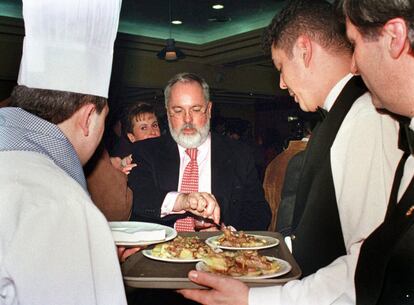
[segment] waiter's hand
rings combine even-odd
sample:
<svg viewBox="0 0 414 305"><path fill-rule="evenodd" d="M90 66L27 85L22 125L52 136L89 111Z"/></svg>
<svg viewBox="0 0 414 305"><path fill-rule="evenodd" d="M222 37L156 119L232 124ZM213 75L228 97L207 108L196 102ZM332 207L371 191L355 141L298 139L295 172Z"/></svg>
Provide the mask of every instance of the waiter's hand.
<svg viewBox="0 0 414 305"><path fill-rule="evenodd" d="M194 192L189 194L180 193L177 197L173 210L175 212L186 211L199 216L212 219L215 224L220 224L220 208L218 203L216 199L212 194L204 192Z"/></svg>
<svg viewBox="0 0 414 305"><path fill-rule="evenodd" d="M205 305L231 305L235 304L246 305L248 304L248 300L249 288L243 283L238 280L231 278L207 273L199 271L190 271L188 277L193 282L200 285L211 288L212 289L188 289L178 290L178 293L182 294L186 298Z"/></svg>

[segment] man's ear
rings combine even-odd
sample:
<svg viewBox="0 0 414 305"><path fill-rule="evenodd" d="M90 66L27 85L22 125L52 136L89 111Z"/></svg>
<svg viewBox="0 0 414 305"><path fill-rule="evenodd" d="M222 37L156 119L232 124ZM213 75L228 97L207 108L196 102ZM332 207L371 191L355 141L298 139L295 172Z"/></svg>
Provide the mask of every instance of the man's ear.
<svg viewBox="0 0 414 305"><path fill-rule="evenodd" d="M210 100L207 104L207 109L206 110L209 117L211 117L212 102Z"/></svg>
<svg viewBox="0 0 414 305"><path fill-rule="evenodd" d="M86 138L89 134L89 130L91 123L92 119L92 115L94 114L96 110L96 106L93 104L87 104L85 105L84 105L78 110L79 114L78 121L78 125L81 129L83 133L83 134Z"/></svg>
<svg viewBox="0 0 414 305"><path fill-rule="evenodd" d="M388 21L383 27L383 31L382 35L386 35L390 38L386 40L388 45L388 49L390 54L393 59L398 59L406 47L408 47L407 36L407 26L405 22L402 18L395 18Z"/></svg>
<svg viewBox="0 0 414 305"><path fill-rule="evenodd" d="M296 54L299 56L304 63L305 67L309 67L312 56L312 44L310 38L306 35L302 35L300 36L299 36L296 42L297 52Z"/></svg>

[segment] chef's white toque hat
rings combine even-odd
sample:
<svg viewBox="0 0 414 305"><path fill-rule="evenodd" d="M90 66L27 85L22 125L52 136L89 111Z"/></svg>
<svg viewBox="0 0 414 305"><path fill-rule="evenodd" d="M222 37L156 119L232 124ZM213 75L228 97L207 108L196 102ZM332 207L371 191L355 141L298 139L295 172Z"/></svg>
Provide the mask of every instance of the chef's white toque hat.
<svg viewBox="0 0 414 305"><path fill-rule="evenodd" d="M121 4L121 0L23 0L23 15L25 26L25 36L23 44L23 51L18 80L18 84L33 88L66 91L107 97L108 93L113 57L113 47L118 27Z"/></svg>

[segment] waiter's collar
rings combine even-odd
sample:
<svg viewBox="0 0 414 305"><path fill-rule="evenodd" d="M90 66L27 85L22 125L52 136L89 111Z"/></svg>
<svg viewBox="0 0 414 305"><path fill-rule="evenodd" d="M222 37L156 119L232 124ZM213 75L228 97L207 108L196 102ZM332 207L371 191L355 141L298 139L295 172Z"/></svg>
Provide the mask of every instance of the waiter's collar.
<svg viewBox="0 0 414 305"><path fill-rule="evenodd" d="M328 111L331 109L334 103L341 92L342 90L348 82L354 75L350 73L349 73L336 84L331 90L326 98L322 108Z"/></svg>

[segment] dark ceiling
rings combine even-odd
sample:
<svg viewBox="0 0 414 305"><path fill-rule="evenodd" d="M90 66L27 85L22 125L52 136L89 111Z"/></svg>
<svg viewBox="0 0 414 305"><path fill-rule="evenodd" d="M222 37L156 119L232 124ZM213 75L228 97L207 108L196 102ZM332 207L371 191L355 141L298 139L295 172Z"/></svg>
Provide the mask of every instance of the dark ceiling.
<svg viewBox="0 0 414 305"><path fill-rule="evenodd" d="M169 38L171 29L172 35L175 40L195 44L201 44L262 28L266 26L285 1L281 0L219 0L215 1L209 0L123 0L122 5L119 31L125 33L163 39ZM22 0L0 0L0 15L4 16L22 18L21 10ZM170 4L171 6L171 18L180 20L184 23L170 26ZM213 9L211 5L220 3L225 7L220 10Z"/></svg>
<svg viewBox="0 0 414 305"><path fill-rule="evenodd" d="M173 36L176 40L192 43L200 44L261 28L267 25L273 16L279 9L284 2L280 0L220 0L215 1L207 0L170 0L152 0L148 1L130 0L123 0L121 14L120 31L136 33L141 32L143 36L147 36L159 38L168 38L170 28ZM179 25L170 25L170 13L169 4L171 4L171 20L181 20L183 23ZM219 11L212 8L213 4L221 3L225 7Z"/></svg>
<svg viewBox="0 0 414 305"><path fill-rule="evenodd" d="M271 61L268 55L264 55L260 45L261 29L268 25L271 20L284 4L285 0L149 0L122 0L122 5L119 32L138 36L138 43L134 44L134 50L139 54L155 57L156 53L163 47L164 39L169 38L171 30L172 37L178 42L178 46L185 52L187 61L217 67L223 70L216 78L225 73L226 69L251 68L274 72ZM216 90L215 95L219 96L221 100L241 102L272 101L276 92L267 92L251 90L243 87L243 91L233 87ZM17 18L22 18L22 0L0 0L0 15ZM146 87L141 86L131 88L124 93L132 100L138 96L144 100L150 99L161 95L160 88ZM179 25L170 25L170 8L171 6L171 20L180 19L183 23ZM225 7L221 10L213 10L212 5L219 3Z"/></svg>

